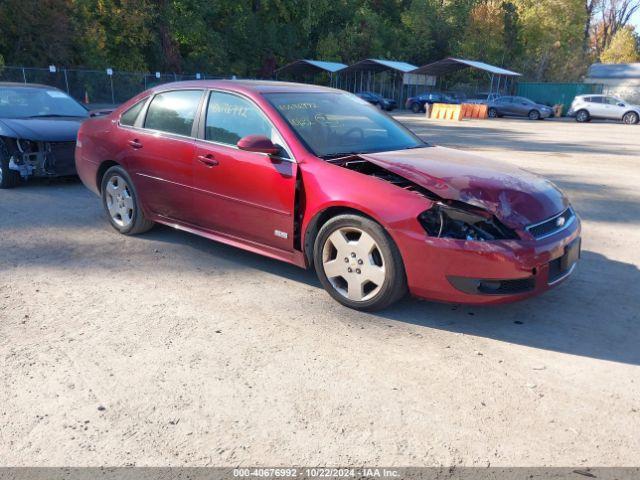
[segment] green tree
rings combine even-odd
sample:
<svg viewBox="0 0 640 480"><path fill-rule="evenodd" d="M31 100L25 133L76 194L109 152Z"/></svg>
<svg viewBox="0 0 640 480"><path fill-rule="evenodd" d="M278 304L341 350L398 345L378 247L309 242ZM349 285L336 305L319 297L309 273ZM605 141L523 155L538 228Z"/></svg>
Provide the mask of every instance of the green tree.
<svg viewBox="0 0 640 480"><path fill-rule="evenodd" d="M600 59L602 63L632 63L640 61L640 53L638 50L637 38L632 28L628 26L617 31L615 35L613 36L609 45L603 52Z"/></svg>

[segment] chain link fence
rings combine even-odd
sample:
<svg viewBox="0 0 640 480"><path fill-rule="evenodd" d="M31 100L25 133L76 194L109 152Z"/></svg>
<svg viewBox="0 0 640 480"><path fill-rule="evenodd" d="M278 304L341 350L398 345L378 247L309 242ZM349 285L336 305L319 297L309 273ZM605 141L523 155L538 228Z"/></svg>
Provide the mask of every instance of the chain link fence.
<svg viewBox="0 0 640 480"><path fill-rule="evenodd" d="M35 83L53 86L64 91L77 100L95 107L119 104L147 89L160 84L177 81L200 79L218 79L222 77L205 74L136 73L111 70L97 70L54 68L40 68L5 66L0 68L0 81L26 83Z"/></svg>

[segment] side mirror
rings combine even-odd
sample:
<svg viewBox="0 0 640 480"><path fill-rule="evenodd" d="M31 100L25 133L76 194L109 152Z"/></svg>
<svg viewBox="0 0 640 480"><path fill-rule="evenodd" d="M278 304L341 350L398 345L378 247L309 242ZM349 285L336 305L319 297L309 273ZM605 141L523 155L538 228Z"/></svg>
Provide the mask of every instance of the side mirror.
<svg viewBox="0 0 640 480"><path fill-rule="evenodd" d="M619 107L625 107L625 104L621 102L617 104Z"/></svg>
<svg viewBox="0 0 640 480"><path fill-rule="evenodd" d="M261 135L249 135L240 139L237 143L237 147L242 150L270 155L277 155L280 151L280 147L276 146L269 138Z"/></svg>

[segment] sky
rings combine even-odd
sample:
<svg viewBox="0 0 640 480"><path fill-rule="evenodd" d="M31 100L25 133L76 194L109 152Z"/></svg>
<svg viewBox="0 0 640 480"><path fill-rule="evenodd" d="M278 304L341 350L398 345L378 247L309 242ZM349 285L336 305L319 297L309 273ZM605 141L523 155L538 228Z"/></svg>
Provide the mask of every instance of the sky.
<svg viewBox="0 0 640 480"><path fill-rule="evenodd" d="M638 9L635 13L631 20L631 23L636 26L636 30L640 32L640 9Z"/></svg>

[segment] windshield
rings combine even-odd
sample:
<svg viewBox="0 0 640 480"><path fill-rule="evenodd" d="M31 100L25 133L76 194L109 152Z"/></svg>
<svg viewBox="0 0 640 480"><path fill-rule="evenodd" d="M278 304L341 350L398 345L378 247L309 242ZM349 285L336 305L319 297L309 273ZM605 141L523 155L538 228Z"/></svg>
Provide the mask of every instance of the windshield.
<svg viewBox="0 0 640 480"><path fill-rule="evenodd" d="M357 153L368 153L424 147L428 145L393 119L357 96L346 93L320 92L316 93L273 93L264 95L289 124L309 150L317 156L326 158Z"/></svg>
<svg viewBox="0 0 640 480"><path fill-rule="evenodd" d="M61 91L53 89L24 87L0 87L0 117L9 118L24 118L48 116L88 117L88 112L83 106Z"/></svg>

